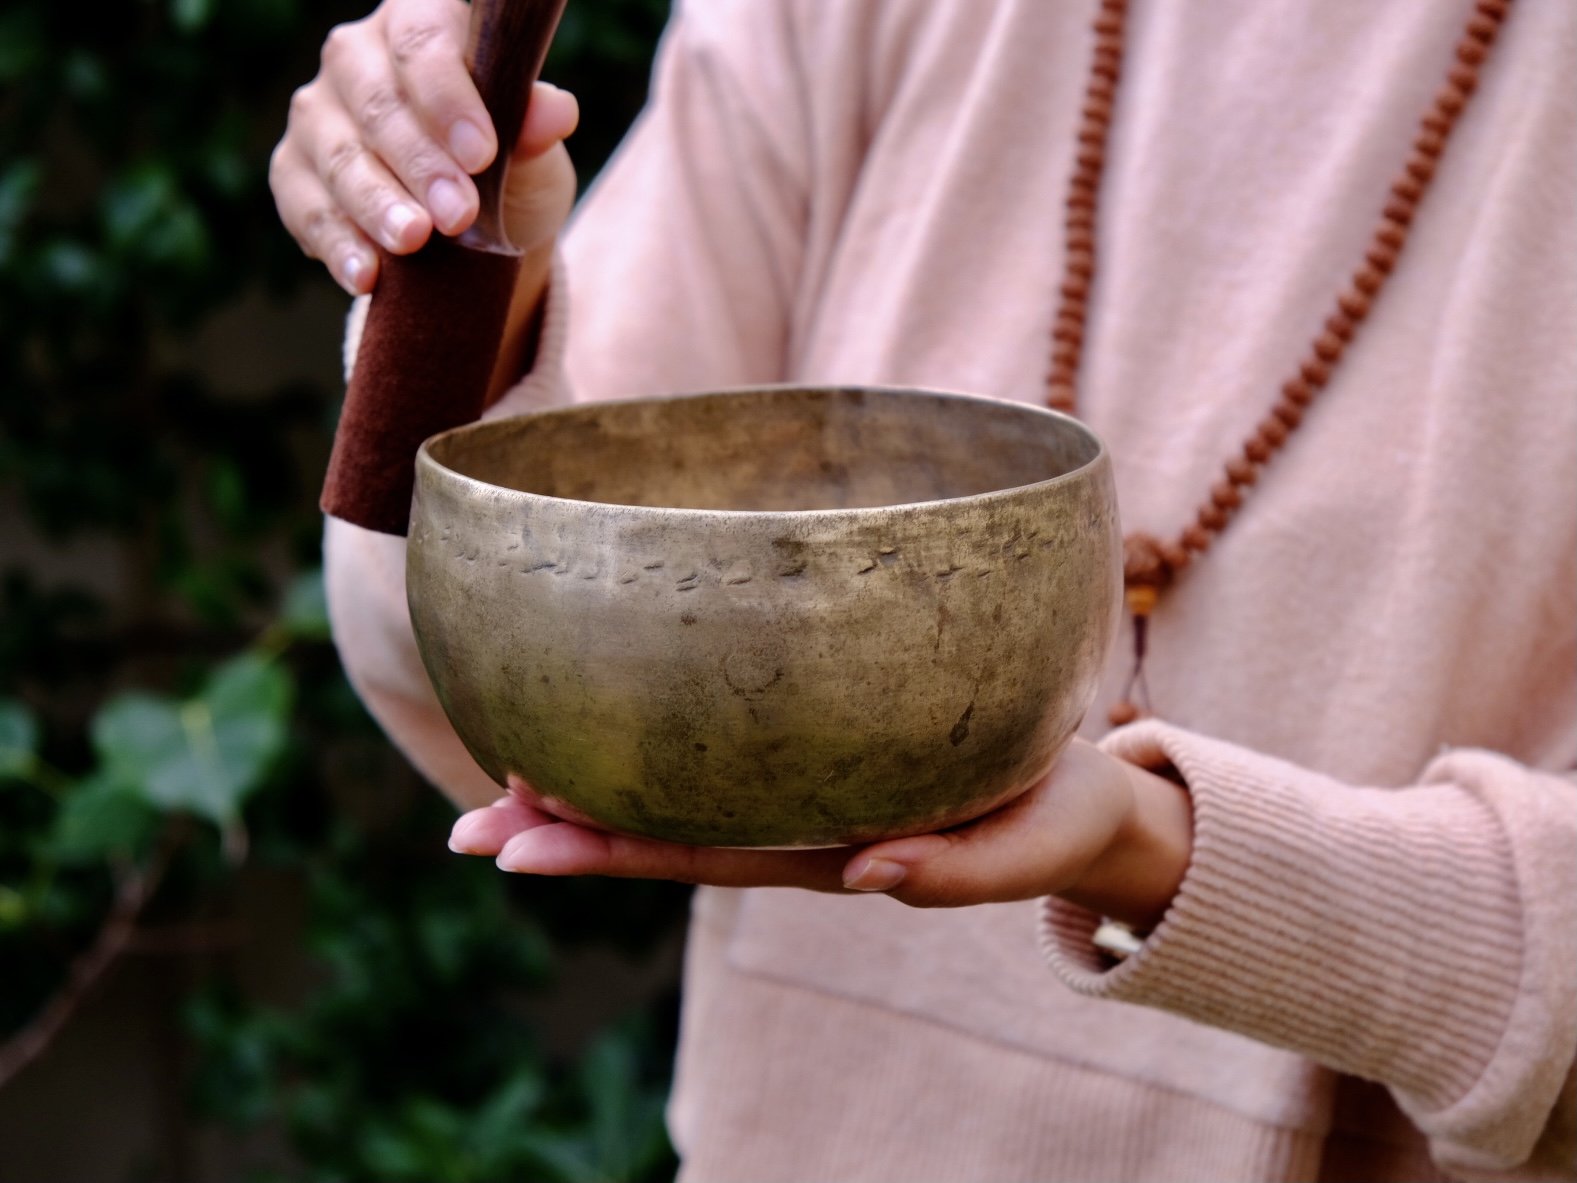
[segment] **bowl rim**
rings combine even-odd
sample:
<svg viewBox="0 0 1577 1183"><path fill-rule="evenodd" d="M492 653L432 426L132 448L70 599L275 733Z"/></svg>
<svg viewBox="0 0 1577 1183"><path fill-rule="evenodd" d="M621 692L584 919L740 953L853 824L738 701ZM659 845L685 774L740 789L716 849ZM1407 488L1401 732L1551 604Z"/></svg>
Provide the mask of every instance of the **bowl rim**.
<svg viewBox="0 0 1577 1183"><path fill-rule="evenodd" d="M1107 446L1100 435L1078 418L1045 406L999 397L933 387L854 383L807 383L786 382L729 387L628 398L588 400L477 420L432 435L421 443L415 461L418 491L424 476L499 499L528 504L580 506L656 522L669 517L691 522L778 523L786 520L831 522L843 518L859 519L953 505L987 503L1094 477L1110 461ZM783 510L713 509L664 506L647 506L555 496L507 487L466 475L435 458L430 448L450 438L521 420L579 412L588 408L645 405L736 395L767 394L782 391L911 395L1012 408L1030 415L1061 421L1094 444L1094 454L1080 466L1043 480L963 496L857 507Z"/></svg>

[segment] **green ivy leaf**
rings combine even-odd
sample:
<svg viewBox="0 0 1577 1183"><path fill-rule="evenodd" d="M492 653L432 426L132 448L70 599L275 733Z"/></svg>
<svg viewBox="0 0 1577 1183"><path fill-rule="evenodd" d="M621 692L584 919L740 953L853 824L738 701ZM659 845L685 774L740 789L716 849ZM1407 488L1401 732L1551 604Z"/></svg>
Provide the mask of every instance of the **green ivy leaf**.
<svg viewBox="0 0 1577 1183"><path fill-rule="evenodd" d="M228 457L216 457L206 475L208 505L223 529L231 533L239 533L244 527L248 511L248 491L239 466Z"/></svg>
<svg viewBox="0 0 1577 1183"><path fill-rule="evenodd" d="M247 196L247 187L252 179L253 173L244 154L236 147L229 145L223 145L210 148L203 156L203 175L211 185L228 196L235 198Z"/></svg>
<svg viewBox="0 0 1577 1183"><path fill-rule="evenodd" d="M635 1142L641 1132L633 1128L639 1096L634 1048L625 1033L616 1029L602 1033L583 1054L578 1073L590 1110L590 1134L598 1166L614 1177L626 1177L638 1155Z"/></svg>
<svg viewBox="0 0 1577 1183"><path fill-rule="evenodd" d="M39 727L35 716L25 705L14 700L0 700L0 777L25 777L33 767L39 743Z"/></svg>
<svg viewBox="0 0 1577 1183"><path fill-rule="evenodd" d="M155 227L175 198L175 180L168 166L144 164L128 170L105 187L102 194L102 212L107 240L116 248L124 250L132 247Z"/></svg>
<svg viewBox="0 0 1577 1183"><path fill-rule="evenodd" d="M526 1065L517 1070L475 1113L470 1123L467 1142L481 1153L493 1148L504 1150L510 1147L513 1135L527 1125L543 1102L547 1091L546 1081L536 1066Z"/></svg>
<svg viewBox="0 0 1577 1183"><path fill-rule="evenodd" d="M420 1180L428 1165L420 1145L408 1134L392 1126L380 1126L370 1130L364 1135L362 1154L368 1166L381 1178L391 1180Z"/></svg>
<svg viewBox="0 0 1577 1183"><path fill-rule="evenodd" d="M665 1147L661 1100L642 1087L639 1077L638 1028L626 1024L603 1031L584 1053L578 1069L580 1084L589 1106L591 1144L599 1172L607 1177L621 1179L638 1177L661 1157Z"/></svg>
<svg viewBox="0 0 1577 1183"><path fill-rule="evenodd" d="M105 98L110 91L111 81L102 59L85 50L77 49L67 54L61 66L61 75L67 91L80 101L95 101Z"/></svg>
<svg viewBox="0 0 1577 1183"><path fill-rule="evenodd" d="M197 209L182 196L172 200L160 219L150 227L140 246L141 253L152 264L194 273L199 273L211 254L211 243L207 226Z"/></svg>
<svg viewBox="0 0 1577 1183"><path fill-rule="evenodd" d="M264 717L283 726L291 706L292 688L288 674L276 663L251 653L244 653L218 666L198 699L207 704L219 722L232 722Z"/></svg>
<svg viewBox="0 0 1577 1183"><path fill-rule="evenodd" d="M46 244L39 257L39 273L51 291L68 295L93 292L103 282L105 270L98 256L81 243L61 238Z"/></svg>
<svg viewBox="0 0 1577 1183"><path fill-rule="evenodd" d="M171 15L176 28L185 33L190 33L198 31L208 24L214 13L215 6L213 0L172 0Z"/></svg>
<svg viewBox="0 0 1577 1183"><path fill-rule="evenodd" d="M0 932L14 931L25 926L31 918L31 908L26 894L5 884L0 884Z"/></svg>
<svg viewBox="0 0 1577 1183"><path fill-rule="evenodd" d="M331 636L323 572L320 568L300 575L287 588L282 607L281 622L291 636L304 640L326 640Z"/></svg>
<svg viewBox="0 0 1577 1183"><path fill-rule="evenodd" d="M42 169L37 160L23 158L0 171L0 270L10 263L14 251L17 230L31 209L42 178Z"/></svg>
<svg viewBox="0 0 1577 1183"><path fill-rule="evenodd" d="M186 753L186 741L177 706L171 701L141 692L130 692L114 698L99 710L91 724L91 740L107 775L132 788L140 789L150 800L166 806L156 785L171 775L166 769L177 769Z"/></svg>
<svg viewBox="0 0 1577 1183"><path fill-rule="evenodd" d="M146 694L128 693L108 703L93 720L92 739L109 775L140 792L145 800L162 810L188 810L223 825L236 818L242 800L257 788L286 743L291 686L287 675L276 666L253 654L243 654L218 668L200 695L181 703Z"/></svg>
<svg viewBox="0 0 1577 1183"><path fill-rule="evenodd" d="M545 1177L556 1183L601 1183L608 1178L590 1159L582 1142L576 1137L541 1127L535 1127L521 1131L518 1140L521 1149L536 1160L536 1177Z"/></svg>
<svg viewBox="0 0 1577 1183"><path fill-rule="evenodd" d="M181 187L174 169L168 163L145 163L126 170L105 187L101 200L101 212L107 241L118 255L134 263L193 272L200 270L210 256L211 241L206 223Z"/></svg>
<svg viewBox="0 0 1577 1183"><path fill-rule="evenodd" d="M68 865L96 863L112 852L133 852L146 846L157 823L157 816L136 792L106 776L99 775L82 782L64 799L46 846L57 860Z"/></svg>
<svg viewBox="0 0 1577 1183"><path fill-rule="evenodd" d="M415 918L414 933L418 946L431 965L439 981L450 984L458 980L470 951L470 933L466 915L453 909L435 908L420 914Z"/></svg>

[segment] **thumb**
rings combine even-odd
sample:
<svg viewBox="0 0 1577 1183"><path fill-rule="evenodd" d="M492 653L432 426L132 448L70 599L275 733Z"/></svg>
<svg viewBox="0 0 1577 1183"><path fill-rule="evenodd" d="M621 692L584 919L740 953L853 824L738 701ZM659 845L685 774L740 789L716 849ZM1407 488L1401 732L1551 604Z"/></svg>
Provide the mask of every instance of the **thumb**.
<svg viewBox="0 0 1577 1183"><path fill-rule="evenodd" d="M842 882L847 890L884 892L912 907L955 907L1036 897L1046 894L1064 872L1067 855L1054 835L1028 825L1015 803L960 829L882 842L866 848L845 863Z"/></svg>
<svg viewBox="0 0 1577 1183"><path fill-rule="evenodd" d="M934 894L937 877L949 878L948 853L955 841L950 835L938 833L882 842L863 849L846 863L842 875L843 886L850 891L895 893L902 884L912 890L918 882Z"/></svg>
<svg viewBox="0 0 1577 1183"><path fill-rule="evenodd" d="M1111 783L1108 757L1076 747L1067 752L1053 772L1003 806L966 825L936 833L876 843L861 850L845 863L842 879L846 890L886 892L905 904L920 907L962 906L1033 898L1058 892L1077 880L1109 844L1124 813L1124 782Z"/></svg>
<svg viewBox="0 0 1577 1183"><path fill-rule="evenodd" d="M550 83L538 81L534 86L520 135L511 153L513 163L528 160L541 155L573 134L578 127L579 113L578 101L573 94Z"/></svg>
<svg viewBox="0 0 1577 1183"><path fill-rule="evenodd" d="M521 133L511 156L502 204L506 231L513 246L529 253L540 250L554 242L573 205L576 193L576 174L562 140L576 129L579 107L573 95L549 84L538 82Z"/></svg>

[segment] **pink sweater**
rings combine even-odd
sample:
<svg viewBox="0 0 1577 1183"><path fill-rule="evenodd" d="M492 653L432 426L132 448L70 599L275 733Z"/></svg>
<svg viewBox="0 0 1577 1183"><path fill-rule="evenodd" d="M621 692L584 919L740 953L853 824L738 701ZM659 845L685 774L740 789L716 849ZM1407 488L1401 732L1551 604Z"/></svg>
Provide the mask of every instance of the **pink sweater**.
<svg viewBox="0 0 1577 1183"><path fill-rule="evenodd" d="M1087 941L1093 918L1057 901L922 913L883 898L701 890L695 904L672 1127L691 1181L878 1181L1571 1179L1577 1176L1573 1072L1577 1025L1577 614L1577 185L1577 4L1518 0L1391 281L1328 389L1217 544L1170 590L1153 622L1149 680L1159 716L1104 737L1109 751L1181 772L1195 803L1197 848L1176 903L1137 957L1106 970ZM1089 44L1083 0L687 0L662 50L653 104L567 234L537 367L493 414L554 402L777 381L903 383L1040 401L1061 255L1061 209ZM1138 1L1105 180L1081 412L1113 448L1125 526L1173 536L1270 401L1353 269L1470 5L1313 0ZM421 674L404 609L401 543L329 523L330 602L347 669L368 705L418 766L459 801L497 794L459 747ZM1087 733L1096 736L1129 656L1119 652Z"/></svg>

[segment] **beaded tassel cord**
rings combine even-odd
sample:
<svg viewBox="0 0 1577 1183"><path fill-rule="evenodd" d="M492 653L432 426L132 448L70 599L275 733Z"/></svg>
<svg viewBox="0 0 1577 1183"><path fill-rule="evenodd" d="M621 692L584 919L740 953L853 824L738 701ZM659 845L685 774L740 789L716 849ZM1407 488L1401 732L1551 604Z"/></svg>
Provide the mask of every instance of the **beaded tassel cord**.
<svg viewBox="0 0 1577 1183"><path fill-rule="evenodd" d="M1431 182L1454 125L1476 89L1479 74L1510 7L1510 0L1477 0L1456 48L1444 83L1423 116L1405 162L1386 197L1376 229L1350 281L1336 296L1330 313L1268 411L1241 447L1225 461L1221 478L1214 483L1189 524L1171 541L1137 531L1124 537L1124 599L1133 624L1134 666L1121 700L1109 712L1113 726L1130 722L1149 709L1143 674L1149 618L1163 592L1227 525L1260 472L1285 444L1338 365L1396 265L1418 206ZM1096 258L1098 196L1123 56L1127 0L1102 0L1093 26L1094 44L1077 138L1078 148L1066 200L1065 261L1054 328L1047 403L1055 409L1073 413Z"/></svg>

